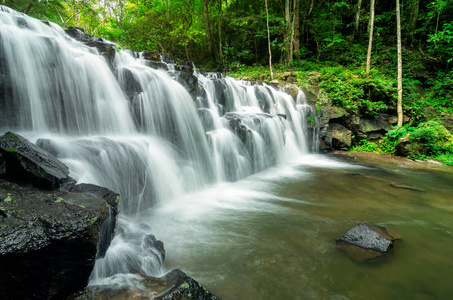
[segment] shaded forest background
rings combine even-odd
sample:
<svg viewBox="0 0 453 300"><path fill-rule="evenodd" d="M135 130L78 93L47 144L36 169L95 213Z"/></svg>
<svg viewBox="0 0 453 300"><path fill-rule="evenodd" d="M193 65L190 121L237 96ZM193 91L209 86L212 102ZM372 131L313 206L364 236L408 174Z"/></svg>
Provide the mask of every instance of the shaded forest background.
<svg viewBox="0 0 453 300"><path fill-rule="evenodd" d="M66 27L72 26L81 28L88 34L106 38L134 51L155 50L213 68L231 69L239 65L268 64L266 14L264 0L105 0L98 1L62 0L18 0L8 1L2 0L2 4L35 17L48 20ZM363 65L367 47L370 10L370 1L354 0L337 1L333 0L269 0L269 21L273 62L289 65L300 60L319 61L332 61L343 64ZM401 13L404 50L406 55L416 52L420 59L444 64L444 70L449 70L449 63L453 58L453 0L408 0L401 2ZM382 64L388 61L396 62L396 21L394 0L377 0L375 7L373 64Z"/></svg>

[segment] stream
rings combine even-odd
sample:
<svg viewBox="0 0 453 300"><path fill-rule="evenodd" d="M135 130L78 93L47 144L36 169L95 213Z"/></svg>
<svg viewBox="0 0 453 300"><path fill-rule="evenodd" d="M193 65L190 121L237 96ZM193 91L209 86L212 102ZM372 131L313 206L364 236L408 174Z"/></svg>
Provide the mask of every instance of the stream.
<svg viewBox="0 0 453 300"><path fill-rule="evenodd" d="M220 299L450 299L452 288L453 211L452 192L453 173L436 170L417 170L401 168L397 165L348 163L341 156L305 155L284 165L260 173L235 183L224 183L164 204L144 217L158 237L164 241L167 250L165 269L180 268L195 278ZM357 263L336 248L335 239L360 222L373 223L396 230L402 237L388 255L373 262Z"/></svg>

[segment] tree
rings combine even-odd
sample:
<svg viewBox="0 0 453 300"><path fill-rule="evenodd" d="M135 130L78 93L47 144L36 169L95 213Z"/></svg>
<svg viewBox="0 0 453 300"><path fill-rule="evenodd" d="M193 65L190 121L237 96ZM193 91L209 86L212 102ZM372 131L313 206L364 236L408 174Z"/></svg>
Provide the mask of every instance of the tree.
<svg viewBox="0 0 453 300"><path fill-rule="evenodd" d="M419 12L419 8L420 0L413 0L411 7L411 14L410 16L408 30L409 28L409 36L411 44L414 42L414 35L416 27L416 23L418 19Z"/></svg>
<svg viewBox="0 0 453 300"><path fill-rule="evenodd" d="M360 15L362 0L358 0L357 9L355 20L354 35L356 36L358 35L359 25Z"/></svg>
<svg viewBox="0 0 453 300"><path fill-rule="evenodd" d="M269 59L269 65L271 77L271 80L273 80L272 62L271 44L270 38L269 23L269 15L268 6L268 2L269 1L265 0L265 4L267 20L267 25L268 41Z"/></svg>
<svg viewBox="0 0 453 300"><path fill-rule="evenodd" d="M214 52L212 46L211 34L210 30L209 13L208 7L207 0L204 0L204 10L206 26L206 34L208 47L211 57L213 63L215 60Z"/></svg>
<svg viewBox="0 0 453 300"><path fill-rule="evenodd" d="M286 29L284 37L285 59L285 64L289 64L293 60L294 52L298 52L300 48L299 35L299 0L285 0L285 11Z"/></svg>
<svg viewBox="0 0 453 300"><path fill-rule="evenodd" d="M294 55L297 59L298 58L300 57L299 53L300 49L300 19L299 14L300 16L300 7L299 0L294 0L294 10L293 25L294 45Z"/></svg>
<svg viewBox="0 0 453 300"><path fill-rule="evenodd" d="M375 11L375 0L371 0L370 10L370 14L369 29L369 42L367 55L366 68L366 74L368 75L370 71L371 59L372 46L373 38L374 17Z"/></svg>
<svg viewBox="0 0 453 300"><path fill-rule="evenodd" d="M398 95L397 106L398 121L397 126L400 127L403 125L403 121L402 100L403 89L402 84L402 56L401 33L401 29L400 8L400 4L399 0L396 0L396 6L397 28L397 56L398 72L397 79L398 83L397 90Z"/></svg>

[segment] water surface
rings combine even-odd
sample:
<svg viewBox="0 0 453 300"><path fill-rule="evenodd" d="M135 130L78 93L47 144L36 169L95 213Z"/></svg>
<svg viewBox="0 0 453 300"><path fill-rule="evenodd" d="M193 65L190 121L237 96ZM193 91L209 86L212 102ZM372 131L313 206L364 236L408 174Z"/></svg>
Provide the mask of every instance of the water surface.
<svg viewBox="0 0 453 300"><path fill-rule="evenodd" d="M452 191L453 173L433 170L417 170L391 165L365 166L343 162L338 159L320 155L306 155L294 161L255 175L239 182L219 184L209 189L160 205L147 219L157 237L164 241L167 251L165 266L167 270L181 268L222 299L450 299L453 289L453 208ZM403 237L388 256L377 261L366 263L357 263L338 250L334 240L360 222L369 222L395 229Z"/></svg>

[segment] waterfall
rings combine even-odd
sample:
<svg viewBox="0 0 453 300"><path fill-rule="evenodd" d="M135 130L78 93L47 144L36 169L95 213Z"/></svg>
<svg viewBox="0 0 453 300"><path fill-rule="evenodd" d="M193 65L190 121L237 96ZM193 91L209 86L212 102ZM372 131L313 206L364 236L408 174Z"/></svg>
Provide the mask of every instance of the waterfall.
<svg viewBox="0 0 453 300"><path fill-rule="evenodd" d="M310 151L312 138L308 137L305 118L312 113L301 91L295 98L268 85L254 85L216 74L187 73L181 74L174 65L167 63L169 71L152 69L137 53L126 51L107 41L94 40L89 42L107 48L106 53L70 36L55 24L34 19L0 5L0 129L4 132L10 130L18 132L56 156L69 167L71 176L81 183L91 183L106 187L120 194L120 213L115 237L105 257L97 261L91 280L91 285L116 274L139 273L154 276L160 275L163 262L163 252L155 238L151 235L152 229L140 223L139 219L145 217L148 211L160 203L174 199L223 181L236 181ZM194 81L195 94L188 91L179 81L183 75Z"/></svg>

